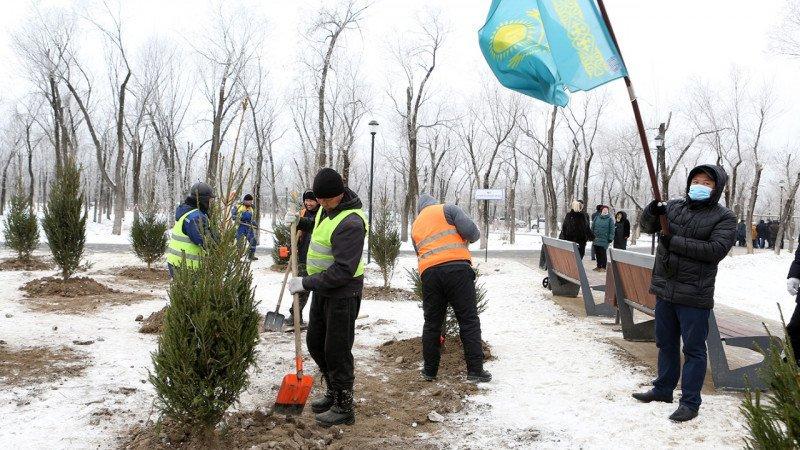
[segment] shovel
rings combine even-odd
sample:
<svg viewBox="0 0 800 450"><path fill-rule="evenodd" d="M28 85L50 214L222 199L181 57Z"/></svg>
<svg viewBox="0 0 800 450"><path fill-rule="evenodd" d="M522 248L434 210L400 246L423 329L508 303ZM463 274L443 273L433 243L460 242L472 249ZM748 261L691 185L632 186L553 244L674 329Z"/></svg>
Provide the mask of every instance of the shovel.
<svg viewBox="0 0 800 450"><path fill-rule="evenodd" d="M279 296L276 308L274 312L272 311L267 312L264 323L265 330L276 332L282 330L285 318L279 311L282 299L286 286L289 274L291 271L291 265L287 264L282 285Z"/></svg>
<svg viewBox="0 0 800 450"><path fill-rule="evenodd" d="M304 374L302 354L300 320L300 314L294 314L295 356L296 372L285 375L278 393L273 412L284 415L301 415L313 385L313 377ZM291 226L291 252L290 259L293 276L298 273L297 250L297 220ZM294 311L299 313L299 294L293 294Z"/></svg>

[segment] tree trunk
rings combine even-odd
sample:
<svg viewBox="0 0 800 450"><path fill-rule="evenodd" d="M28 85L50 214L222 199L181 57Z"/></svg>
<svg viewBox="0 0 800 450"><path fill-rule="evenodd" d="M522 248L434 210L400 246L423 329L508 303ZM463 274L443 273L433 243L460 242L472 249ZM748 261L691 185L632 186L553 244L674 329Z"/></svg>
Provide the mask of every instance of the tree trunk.
<svg viewBox="0 0 800 450"><path fill-rule="evenodd" d="M5 210L6 199L7 191L7 181L8 169L13 156L13 154L9 156L4 165L2 180L2 185L0 188L0 215L4 214Z"/></svg>
<svg viewBox="0 0 800 450"><path fill-rule="evenodd" d="M756 164L754 180L751 187L749 203L746 213L746 224L753 224L753 216L758 194L760 180L763 169L763 165L757 161ZM752 241L752 226L746 226L746 245L748 254L753 254L754 252Z"/></svg>
<svg viewBox="0 0 800 450"><path fill-rule="evenodd" d="M556 237L558 234L558 220L557 216L558 210L558 199L553 178L553 170L554 136L558 107L554 106L552 111L550 125L547 136L547 146L545 150L547 155L546 159L545 176L546 181L545 206L545 211L547 223L547 234L551 237Z"/></svg>
<svg viewBox="0 0 800 450"><path fill-rule="evenodd" d="M781 209L781 214L779 218L780 225L776 240L777 243L775 247L775 254L779 255L781 250L782 244L788 228L792 220L792 215L794 207L795 199L797 192L800 187L800 174L798 174L795 183L791 188L785 203Z"/></svg>

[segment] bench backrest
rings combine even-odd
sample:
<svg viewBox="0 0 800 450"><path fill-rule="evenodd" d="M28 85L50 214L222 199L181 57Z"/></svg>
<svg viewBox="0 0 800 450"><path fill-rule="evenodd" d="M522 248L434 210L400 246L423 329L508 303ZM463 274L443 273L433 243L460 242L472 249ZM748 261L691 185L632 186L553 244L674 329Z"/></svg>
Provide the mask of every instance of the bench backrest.
<svg viewBox="0 0 800 450"><path fill-rule="evenodd" d="M624 299L642 306L650 310L655 310L656 298L649 292L655 256L616 249L610 249L610 262L613 272L615 289L613 289L616 304L623 299L615 298L622 295ZM607 292L612 289L607 288Z"/></svg>
<svg viewBox="0 0 800 450"><path fill-rule="evenodd" d="M551 268L555 272L560 276L576 283L580 284L580 279L575 250L576 244L572 242L546 237L542 237L543 244L542 251L545 252Z"/></svg>

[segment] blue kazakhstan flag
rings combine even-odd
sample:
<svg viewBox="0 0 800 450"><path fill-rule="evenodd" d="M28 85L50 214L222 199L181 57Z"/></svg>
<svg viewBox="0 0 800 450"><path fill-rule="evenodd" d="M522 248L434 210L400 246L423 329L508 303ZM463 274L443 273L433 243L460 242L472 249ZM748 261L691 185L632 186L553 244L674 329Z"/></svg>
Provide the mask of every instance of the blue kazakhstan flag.
<svg viewBox="0 0 800 450"><path fill-rule="evenodd" d="M479 32L480 47L487 62L497 78L506 87L554 105L565 106L569 98L567 91L587 91L610 81L627 75L626 69L593 0L493 0L485 25Z"/></svg>

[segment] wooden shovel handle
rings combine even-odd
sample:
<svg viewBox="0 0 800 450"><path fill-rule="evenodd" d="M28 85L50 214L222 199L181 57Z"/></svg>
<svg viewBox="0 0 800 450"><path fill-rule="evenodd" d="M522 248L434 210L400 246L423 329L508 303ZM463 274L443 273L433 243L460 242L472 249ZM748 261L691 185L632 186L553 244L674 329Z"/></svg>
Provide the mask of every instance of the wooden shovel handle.
<svg viewBox="0 0 800 450"><path fill-rule="evenodd" d="M303 377L302 354L301 339L301 329L300 320L302 313L299 303L299 292L293 295L293 308L294 312L293 316L294 326L296 361L297 377L299 379ZM292 273L295 278L298 274L298 258L297 251L298 243L297 228L299 219L295 219L291 226L291 250L290 261Z"/></svg>

